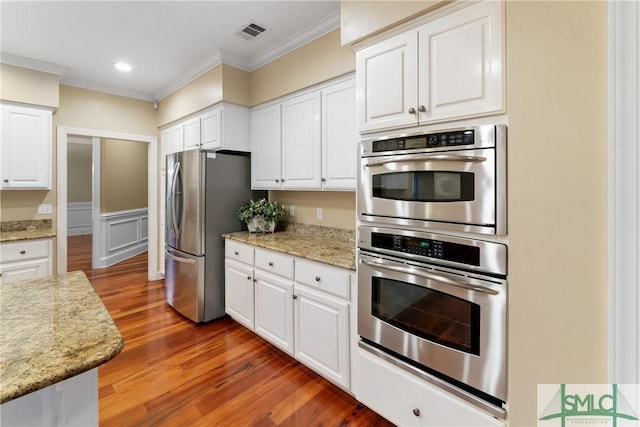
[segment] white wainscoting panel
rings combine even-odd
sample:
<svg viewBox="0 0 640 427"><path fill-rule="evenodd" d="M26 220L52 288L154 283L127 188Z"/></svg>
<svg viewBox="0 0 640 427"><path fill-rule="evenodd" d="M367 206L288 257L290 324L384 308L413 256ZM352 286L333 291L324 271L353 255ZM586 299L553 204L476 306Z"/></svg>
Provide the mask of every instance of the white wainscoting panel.
<svg viewBox="0 0 640 427"><path fill-rule="evenodd" d="M131 210L101 214L100 227L101 238L98 240L102 243L99 249L99 257L98 268L102 268L107 267L144 252L148 251L148 209L141 209Z"/></svg>
<svg viewBox="0 0 640 427"><path fill-rule="evenodd" d="M93 225L92 214L92 202L72 202L67 204L67 236L92 234Z"/></svg>

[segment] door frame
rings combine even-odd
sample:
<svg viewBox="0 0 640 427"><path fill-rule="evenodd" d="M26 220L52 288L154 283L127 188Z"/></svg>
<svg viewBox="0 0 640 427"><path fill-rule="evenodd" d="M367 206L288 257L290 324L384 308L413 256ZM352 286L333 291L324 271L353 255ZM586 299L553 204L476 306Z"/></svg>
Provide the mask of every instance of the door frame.
<svg viewBox="0 0 640 427"><path fill-rule="evenodd" d="M56 229L57 245L57 274L67 273L67 143L69 135L75 135L96 138L102 138L128 140L148 144L148 219L149 223L148 242L148 280L153 281L163 279L159 271L158 244L158 138L154 136L139 135L108 131L58 126L57 131L57 225ZM99 188L97 194L94 186L94 198L100 197ZM96 222L96 216L94 211L93 219L95 228ZM94 156L93 162L100 161L99 154L97 160ZM94 142L94 154L98 151Z"/></svg>
<svg viewBox="0 0 640 427"><path fill-rule="evenodd" d="M636 2L617 1L609 0L608 5L608 377L610 383L640 384L640 296L640 269L637 262L640 257L640 149L638 145L640 138L640 4Z"/></svg>

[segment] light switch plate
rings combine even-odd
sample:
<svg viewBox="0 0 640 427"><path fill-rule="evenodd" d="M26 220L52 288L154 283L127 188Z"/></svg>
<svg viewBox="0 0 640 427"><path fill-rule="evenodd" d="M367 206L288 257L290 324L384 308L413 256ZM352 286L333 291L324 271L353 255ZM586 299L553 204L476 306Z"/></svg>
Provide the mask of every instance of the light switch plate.
<svg viewBox="0 0 640 427"><path fill-rule="evenodd" d="M52 204L40 204L38 207L38 214L51 214L52 212Z"/></svg>

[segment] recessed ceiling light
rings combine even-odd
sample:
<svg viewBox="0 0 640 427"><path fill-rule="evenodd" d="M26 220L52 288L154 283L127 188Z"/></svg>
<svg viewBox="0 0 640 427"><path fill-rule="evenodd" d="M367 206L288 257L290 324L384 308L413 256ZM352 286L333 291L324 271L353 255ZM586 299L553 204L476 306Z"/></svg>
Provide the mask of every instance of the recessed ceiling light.
<svg viewBox="0 0 640 427"><path fill-rule="evenodd" d="M115 68L119 70L119 71L128 72L132 71L132 66L127 63L123 62L119 62L114 64Z"/></svg>

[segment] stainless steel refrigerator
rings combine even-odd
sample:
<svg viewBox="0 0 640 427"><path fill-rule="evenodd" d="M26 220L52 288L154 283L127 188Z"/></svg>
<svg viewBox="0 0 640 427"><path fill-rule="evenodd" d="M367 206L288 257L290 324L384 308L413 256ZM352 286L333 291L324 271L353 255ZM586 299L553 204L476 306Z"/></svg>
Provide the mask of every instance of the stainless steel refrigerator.
<svg viewBox="0 0 640 427"><path fill-rule="evenodd" d="M167 155L166 205L166 233L165 274L166 298L169 304L180 313L195 322L206 322L224 315L224 243L221 233L241 230L242 225L237 216L239 208L252 197L250 174L250 158L248 153L219 152L209 153L197 150L191 150Z"/></svg>

